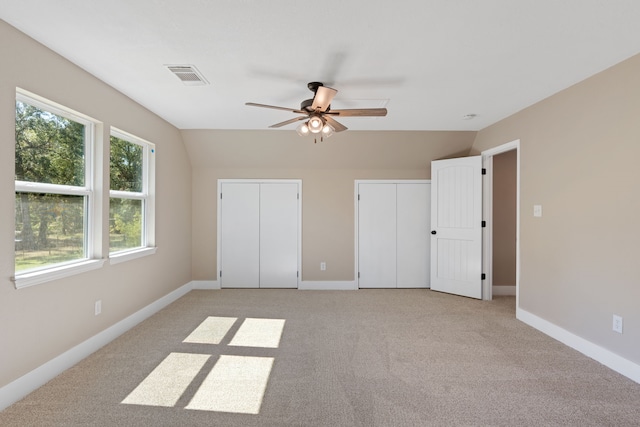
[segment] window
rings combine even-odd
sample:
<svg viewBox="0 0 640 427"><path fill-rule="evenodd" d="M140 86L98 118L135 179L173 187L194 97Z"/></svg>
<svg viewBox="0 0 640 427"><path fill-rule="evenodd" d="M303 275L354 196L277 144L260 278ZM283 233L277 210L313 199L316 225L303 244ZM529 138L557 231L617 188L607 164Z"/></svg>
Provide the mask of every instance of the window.
<svg viewBox="0 0 640 427"><path fill-rule="evenodd" d="M112 260L128 259L132 253L139 254L142 249L154 247L154 205L153 201L154 177L154 160L155 148L153 144L119 130L112 128L110 140L110 187L109 230L109 249Z"/></svg>
<svg viewBox="0 0 640 427"><path fill-rule="evenodd" d="M61 267L80 266L85 270L91 258L99 258L99 254L95 253L93 243L96 237L92 218L96 203L93 185L93 154L95 122L84 116L22 91L16 93L15 144L15 255L16 288L42 282L42 273L59 272Z"/></svg>

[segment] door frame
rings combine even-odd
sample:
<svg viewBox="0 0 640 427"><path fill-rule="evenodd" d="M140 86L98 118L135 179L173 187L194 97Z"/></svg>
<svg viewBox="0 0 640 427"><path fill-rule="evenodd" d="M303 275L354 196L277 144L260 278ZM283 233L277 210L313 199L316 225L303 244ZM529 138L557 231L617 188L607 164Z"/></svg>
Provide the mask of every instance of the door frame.
<svg viewBox="0 0 640 427"><path fill-rule="evenodd" d="M483 233L483 269L485 276L482 295L484 300L491 300L493 295L492 289L493 285L493 226L492 222L493 212L493 157L509 151L516 150L516 260L516 307L519 307L520 271L520 195L521 191L520 168L521 157L520 144L520 140L518 139L481 152L483 168L487 171L483 181L483 218L487 221Z"/></svg>
<svg viewBox="0 0 640 427"><path fill-rule="evenodd" d="M415 183L424 184L431 184L431 179L393 179L389 180L371 179L360 179L354 181L354 251L355 255L354 262L354 277L355 289L359 289L359 280L358 276L359 268L359 255L358 251L359 241L359 214L358 191L358 185L361 184L417 184Z"/></svg>
<svg viewBox="0 0 640 427"><path fill-rule="evenodd" d="M217 197L216 201L217 209L217 226L216 230L217 247L216 254L217 258L216 273L216 280L220 284L221 254L221 203L218 202L221 200L222 183L255 183L259 184L268 183L294 183L298 185L298 222L297 226L298 238L297 262L298 268L297 289L299 289L302 278L302 192L303 188L301 179L217 179Z"/></svg>

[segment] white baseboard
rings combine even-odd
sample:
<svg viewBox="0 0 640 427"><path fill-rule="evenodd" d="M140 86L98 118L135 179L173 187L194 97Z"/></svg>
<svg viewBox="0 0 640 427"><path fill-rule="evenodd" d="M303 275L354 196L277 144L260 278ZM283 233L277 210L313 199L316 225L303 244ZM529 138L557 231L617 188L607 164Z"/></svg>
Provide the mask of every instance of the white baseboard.
<svg viewBox="0 0 640 427"><path fill-rule="evenodd" d="M356 290L357 288L355 281L301 281L298 290ZM218 281L206 280L195 280L191 282L192 289L197 290L217 290L221 289L220 283Z"/></svg>
<svg viewBox="0 0 640 427"><path fill-rule="evenodd" d="M355 281L301 281L298 289L303 290L357 290L357 286Z"/></svg>
<svg viewBox="0 0 640 427"><path fill-rule="evenodd" d="M640 384L640 365L637 364L614 353L568 331L520 308L516 308L516 318L555 339L591 358L599 362L617 372Z"/></svg>
<svg viewBox="0 0 640 427"><path fill-rule="evenodd" d="M513 286L492 286L492 295L495 296L515 296L516 294L516 287L515 285Z"/></svg>
<svg viewBox="0 0 640 427"><path fill-rule="evenodd" d="M192 288L192 289L203 290L217 290L221 289L220 283L216 280L215 281L211 280L195 280L191 282Z"/></svg>
<svg viewBox="0 0 640 427"><path fill-rule="evenodd" d="M58 375L68 369L127 331L186 294L192 289L192 284L188 283L145 307L103 331L83 342L10 383L0 389L0 411L21 399Z"/></svg>

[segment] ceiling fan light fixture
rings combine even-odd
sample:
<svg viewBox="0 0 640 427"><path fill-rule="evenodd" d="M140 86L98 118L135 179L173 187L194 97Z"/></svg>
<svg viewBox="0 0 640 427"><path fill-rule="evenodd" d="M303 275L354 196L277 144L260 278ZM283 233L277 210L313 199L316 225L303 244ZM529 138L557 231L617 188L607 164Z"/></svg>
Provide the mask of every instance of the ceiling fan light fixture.
<svg viewBox="0 0 640 427"><path fill-rule="evenodd" d="M307 123L301 123L296 129L297 133L301 136L305 136L309 134L310 132L309 125L308 127Z"/></svg>
<svg viewBox="0 0 640 427"><path fill-rule="evenodd" d="M332 136L333 135L335 131L333 127L328 124L325 124L322 129L322 134L324 138L328 138Z"/></svg>
<svg viewBox="0 0 640 427"><path fill-rule="evenodd" d="M323 130L324 122L320 116L312 116L307 123L310 132L315 133L319 133Z"/></svg>

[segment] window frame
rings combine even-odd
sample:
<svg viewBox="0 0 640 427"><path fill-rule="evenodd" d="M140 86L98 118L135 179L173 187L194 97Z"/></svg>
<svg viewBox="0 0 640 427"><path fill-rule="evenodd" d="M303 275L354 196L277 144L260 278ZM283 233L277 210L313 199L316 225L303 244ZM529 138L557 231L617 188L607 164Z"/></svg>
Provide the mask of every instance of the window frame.
<svg viewBox="0 0 640 427"><path fill-rule="evenodd" d="M84 125L84 186L78 186L14 180L15 193L34 193L67 195L84 197L84 232L83 239L84 253L82 258L60 263L56 263L19 272L15 271L15 254L14 258L14 277L12 278L17 289L39 284L99 268L104 264L101 248L101 224L95 214L101 210L101 202L100 191L96 191L96 177L101 176L98 147L99 143L98 132L101 128L101 123L83 114L22 89L16 88L15 102L20 102Z"/></svg>
<svg viewBox="0 0 640 427"><path fill-rule="evenodd" d="M136 200L142 201L142 227L141 246L111 252L110 243L110 237L107 244L110 264L115 264L153 254L157 251L155 243L155 144L134 135L112 126L110 129L109 142L109 159L110 159L111 147L110 140L114 137L142 147L143 158L142 159L142 192L114 190L110 188L110 179L109 182L109 206L112 198ZM109 171L112 163L109 161ZM110 221L110 217L106 220Z"/></svg>

